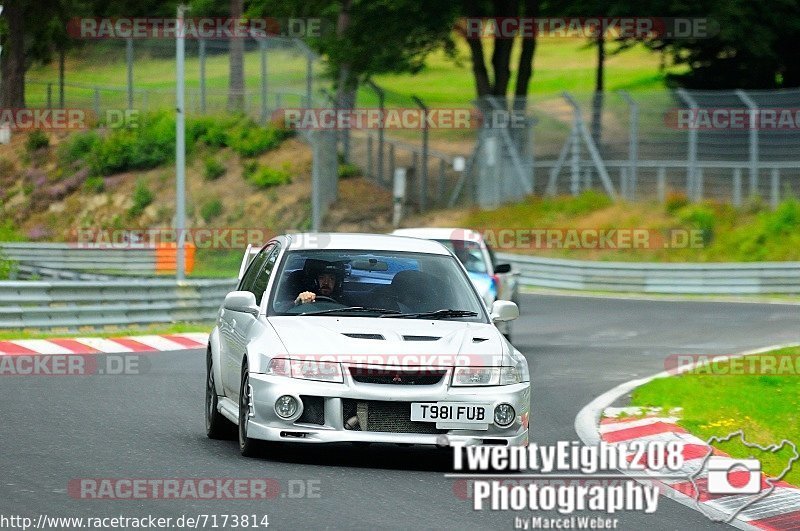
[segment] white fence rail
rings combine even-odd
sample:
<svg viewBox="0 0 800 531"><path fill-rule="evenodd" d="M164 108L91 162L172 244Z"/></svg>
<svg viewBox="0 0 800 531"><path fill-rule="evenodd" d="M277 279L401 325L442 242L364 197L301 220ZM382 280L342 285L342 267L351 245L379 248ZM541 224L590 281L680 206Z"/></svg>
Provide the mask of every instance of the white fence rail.
<svg viewBox="0 0 800 531"><path fill-rule="evenodd" d="M498 254L498 260L512 264L513 268L520 273L520 283L525 286L579 290L640 293L691 294L800 294L800 262L709 263L649 263L597 262L531 257L509 254Z"/></svg>

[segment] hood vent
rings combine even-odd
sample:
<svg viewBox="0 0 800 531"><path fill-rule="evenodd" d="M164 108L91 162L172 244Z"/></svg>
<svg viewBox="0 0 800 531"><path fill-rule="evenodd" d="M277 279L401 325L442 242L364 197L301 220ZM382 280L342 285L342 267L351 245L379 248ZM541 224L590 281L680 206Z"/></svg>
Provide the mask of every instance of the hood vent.
<svg viewBox="0 0 800 531"><path fill-rule="evenodd" d="M345 336L358 339L385 340L384 336L380 334L362 333L343 333Z"/></svg>
<svg viewBox="0 0 800 531"><path fill-rule="evenodd" d="M436 341L440 339L440 337L434 336L412 335L403 335L403 339L406 341Z"/></svg>
<svg viewBox="0 0 800 531"><path fill-rule="evenodd" d="M475 343L481 343L489 340L488 339L488 338L477 337L473 337L472 342Z"/></svg>

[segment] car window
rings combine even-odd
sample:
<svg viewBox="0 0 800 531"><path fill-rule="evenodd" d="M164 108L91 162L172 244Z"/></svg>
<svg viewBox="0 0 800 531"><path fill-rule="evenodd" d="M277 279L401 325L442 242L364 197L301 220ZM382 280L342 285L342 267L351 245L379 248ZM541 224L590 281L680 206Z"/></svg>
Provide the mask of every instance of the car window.
<svg viewBox="0 0 800 531"><path fill-rule="evenodd" d="M487 244L486 243L486 248L489 254L492 270L493 271L496 269L497 263L495 254L492 248Z"/></svg>
<svg viewBox="0 0 800 531"><path fill-rule="evenodd" d="M273 243L260 251L252 261L249 266L242 279L238 288L239 291L249 291L255 294L254 288L253 287L258 275L274 247Z"/></svg>
<svg viewBox="0 0 800 531"><path fill-rule="evenodd" d="M442 244L455 254L469 272L476 273L487 273L486 265L479 242L464 240L458 240L444 239L442 240L436 240Z"/></svg>
<svg viewBox="0 0 800 531"><path fill-rule="evenodd" d="M280 244L275 244L269 253L263 266L255 279L252 289L252 291L256 297L256 301L260 306L261 300L269 282L274 266L280 251Z"/></svg>
<svg viewBox="0 0 800 531"><path fill-rule="evenodd" d="M280 268L268 307L269 315L300 315L308 312L354 306L385 309L397 313L417 313L451 309L475 312L474 316L456 318L477 322L487 322L483 306L469 280L452 255L445 255L391 251L325 250L287 251ZM315 283L316 273L323 269L336 272L335 285L331 291L321 292ZM296 304L296 298L302 291L311 291L318 295L324 295L325 299L311 304Z"/></svg>

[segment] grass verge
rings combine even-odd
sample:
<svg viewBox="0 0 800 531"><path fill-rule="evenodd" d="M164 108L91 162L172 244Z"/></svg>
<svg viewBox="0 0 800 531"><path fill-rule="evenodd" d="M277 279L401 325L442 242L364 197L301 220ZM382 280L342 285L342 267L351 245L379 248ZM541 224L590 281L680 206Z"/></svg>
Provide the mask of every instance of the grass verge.
<svg viewBox="0 0 800 531"><path fill-rule="evenodd" d="M679 424L704 441L713 436L723 437L742 428L748 441L762 445L777 444L785 439L800 447L800 418L797 414L800 403L800 347L792 347L740 359L715 362L689 373L655 380L634 390L631 405L645 407L684 408ZM737 459L752 456L761 460L764 472L771 475L779 474L793 454L787 447L776 453L754 451L745 447L737 441L714 445ZM796 464L785 479L795 485L800 485L800 465Z"/></svg>

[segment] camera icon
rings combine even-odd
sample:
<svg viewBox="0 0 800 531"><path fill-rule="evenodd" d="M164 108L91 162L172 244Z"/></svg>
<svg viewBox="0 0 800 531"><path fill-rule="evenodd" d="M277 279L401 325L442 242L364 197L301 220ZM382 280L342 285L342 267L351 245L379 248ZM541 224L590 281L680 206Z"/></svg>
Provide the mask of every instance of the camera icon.
<svg viewBox="0 0 800 531"><path fill-rule="evenodd" d="M725 495L732 494L758 494L761 490L761 462L756 459L734 459L726 457L712 456L708 462L708 493Z"/></svg>

